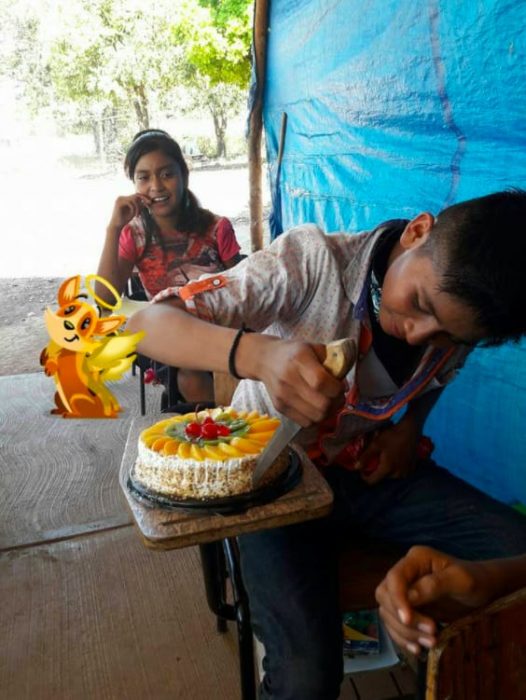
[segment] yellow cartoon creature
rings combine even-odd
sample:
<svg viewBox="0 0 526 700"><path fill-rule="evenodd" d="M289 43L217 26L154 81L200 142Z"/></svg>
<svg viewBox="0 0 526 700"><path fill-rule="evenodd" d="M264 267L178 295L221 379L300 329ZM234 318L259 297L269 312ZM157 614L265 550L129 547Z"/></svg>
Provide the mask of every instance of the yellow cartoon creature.
<svg viewBox="0 0 526 700"><path fill-rule="evenodd" d="M105 385L106 381L119 380L133 363L137 344L145 333L129 334L118 330L126 320L126 316L112 315L104 318L100 316L99 310L86 301L88 295L80 294L81 280L80 275L65 279L58 291L58 311L47 309L44 315L46 327L51 340L41 353L40 362L47 376L53 376L57 389L55 396L56 407L50 412L68 418L115 418L121 410L117 400Z"/></svg>

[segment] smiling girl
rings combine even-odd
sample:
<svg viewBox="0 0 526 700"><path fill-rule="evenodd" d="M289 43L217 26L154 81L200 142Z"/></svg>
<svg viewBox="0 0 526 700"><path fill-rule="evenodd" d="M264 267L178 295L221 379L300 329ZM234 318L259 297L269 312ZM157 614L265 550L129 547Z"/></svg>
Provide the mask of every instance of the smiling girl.
<svg viewBox="0 0 526 700"><path fill-rule="evenodd" d="M108 280L121 294L136 267L148 299L167 287L183 285L205 273L222 271L235 265L240 259L240 248L229 220L200 207L195 195L188 189L188 168L178 144L163 130L140 131L134 138L125 158L124 167L127 175L135 185L135 194L117 197L106 233L106 239L99 265L98 274ZM112 304L111 292L101 289L98 294Z"/></svg>
<svg viewBox="0 0 526 700"><path fill-rule="evenodd" d="M125 172L135 186L135 194L117 197L106 233L106 238L97 273L107 280L122 294L134 270L138 271L141 282L149 299L168 287L181 286L205 273L219 272L234 266L241 259L239 245L230 221L200 207L197 199L188 187L189 171L179 146L165 131L153 129L137 133L126 154L124 165ZM185 398L190 401L203 401L211 398L210 376L187 371L179 373L178 381ZM115 302L111 291L97 284L97 292L103 300L110 304Z"/></svg>

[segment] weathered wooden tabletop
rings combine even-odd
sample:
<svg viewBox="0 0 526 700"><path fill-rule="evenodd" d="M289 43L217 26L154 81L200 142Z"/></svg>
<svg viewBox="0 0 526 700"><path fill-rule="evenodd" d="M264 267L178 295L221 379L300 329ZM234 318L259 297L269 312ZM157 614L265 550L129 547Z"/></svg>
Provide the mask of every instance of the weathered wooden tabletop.
<svg viewBox="0 0 526 700"><path fill-rule="evenodd" d="M241 513L225 515L204 512L190 513L186 510L177 511L151 507L137 500L130 492L127 486L128 477L137 457L138 436L143 429L167 415L160 414L156 418L152 416L133 418L120 471L120 484L136 523L145 543L149 547L159 549L173 549L216 540L259 530L271 528L320 517L329 513L332 506L333 497L330 488L303 452L297 447L297 453L302 463L302 477L297 486L270 503L252 507Z"/></svg>
<svg viewBox="0 0 526 700"><path fill-rule="evenodd" d="M48 414L53 405L54 383L42 374L0 377L0 610L0 698L14 700L167 700L175 698L239 698L238 658L234 635L219 635L206 602L199 551L195 546L161 554L145 548L137 534L118 482L119 469L132 417L139 415L138 378L129 377L113 386L125 414L114 420L67 420ZM153 417L160 404L160 388L148 387L146 412Z"/></svg>
<svg viewBox="0 0 526 700"><path fill-rule="evenodd" d="M126 439L132 418L139 415L139 386L137 377L130 377L111 386L124 410L120 418L114 419L64 419L49 412L53 407L54 381L42 373L0 378L0 482L0 549L60 540L85 531L93 532L130 524L131 520L118 487L117 476ZM158 406L159 392L148 391L149 411Z"/></svg>

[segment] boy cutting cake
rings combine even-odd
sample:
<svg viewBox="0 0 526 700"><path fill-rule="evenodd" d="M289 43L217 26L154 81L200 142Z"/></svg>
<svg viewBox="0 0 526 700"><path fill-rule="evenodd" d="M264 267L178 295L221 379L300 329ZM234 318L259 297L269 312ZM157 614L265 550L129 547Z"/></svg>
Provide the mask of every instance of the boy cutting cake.
<svg viewBox="0 0 526 700"><path fill-rule="evenodd" d="M201 370L228 371L243 379L234 398L235 409L284 414L303 427L297 438L334 488L334 512L325 519L239 537L243 577L249 596L253 629L266 648L261 698L337 699L342 676L342 632L337 590L338 544L362 533L402 545L425 544L465 559L493 559L526 553L526 523L523 516L474 489L432 462L421 432L426 418L443 388L461 368L473 345L491 346L520 339L526 332L526 293L522 280L526 249L526 193L515 189L478 198L447 208L436 217L425 211L411 220L390 220L372 231L353 236L345 234L324 235L318 227L304 224L279 237L268 249L256 253L231 270L161 292L153 305L132 317L128 328L147 332L138 350L161 362ZM359 360L343 381L335 378L321 366L320 345L348 336L359 346ZM394 417L401 408L407 409L395 423Z"/></svg>

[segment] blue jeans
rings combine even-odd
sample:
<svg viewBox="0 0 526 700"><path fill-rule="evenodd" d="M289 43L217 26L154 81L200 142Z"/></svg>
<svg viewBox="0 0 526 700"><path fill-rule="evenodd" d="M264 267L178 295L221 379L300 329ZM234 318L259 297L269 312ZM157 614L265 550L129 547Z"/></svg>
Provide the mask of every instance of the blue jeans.
<svg viewBox="0 0 526 700"><path fill-rule="evenodd" d="M265 646L266 655L263 664L265 675L260 691L260 700L329 700L338 698L343 673L341 616L338 604L338 541L367 536L392 542L407 548L414 544L427 544L464 559L479 559L512 556L526 552L526 517L485 495L429 461L420 464L411 476L398 480L387 479L372 487L366 485L357 474L335 467L328 469L326 476L335 494L334 510L327 518L242 536L239 540L243 578L249 597L253 631Z"/></svg>

